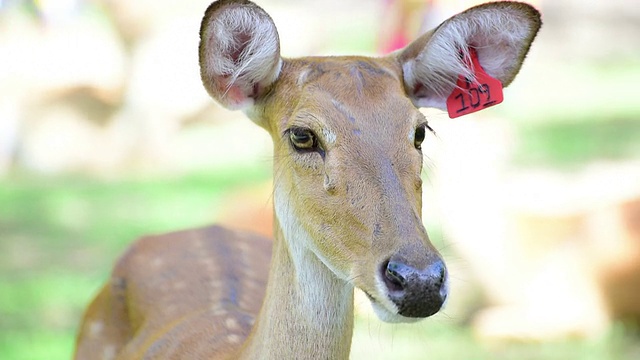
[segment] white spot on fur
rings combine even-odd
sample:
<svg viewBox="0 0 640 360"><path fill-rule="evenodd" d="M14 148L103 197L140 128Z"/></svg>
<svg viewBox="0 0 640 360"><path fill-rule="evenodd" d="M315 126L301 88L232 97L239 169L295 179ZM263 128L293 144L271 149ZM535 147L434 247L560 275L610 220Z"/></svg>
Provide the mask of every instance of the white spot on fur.
<svg viewBox="0 0 640 360"><path fill-rule="evenodd" d="M300 76L299 74L296 84L297 82L298 87L302 87L306 82L309 74L310 73L310 69L307 68L302 71L301 70Z"/></svg>
<svg viewBox="0 0 640 360"><path fill-rule="evenodd" d="M327 144L331 145L335 143L337 138L336 134L330 130L326 129L322 129L322 134L323 132L324 139Z"/></svg>
<svg viewBox="0 0 640 360"><path fill-rule="evenodd" d="M225 325L228 330L236 330L240 329L240 326L236 319L232 318L227 318L225 321Z"/></svg>
<svg viewBox="0 0 640 360"><path fill-rule="evenodd" d="M211 306L211 311L212 315L216 316L220 316L225 315L229 312L224 308L223 308L221 304L217 303L215 303L215 304Z"/></svg>
<svg viewBox="0 0 640 360"><path fill-rule="evenodd" d="M108 360L115 359L116 355L116 346L112 345L105 345L102 352L102 359L104 360Z"/></svg>
<svg viewBox="0 0 640 360"><path fill-rule="evenodd" d="M159 267L163 265L164 264L164 260L158 256L151 261L151 265L155 267Z"/></svg>
<svg viewBox="0 0 640 360"><path fill-rule="evenodd" d="M90 323L89 328L89 336L94 337L96 337L100 335L104 329L104 322L100 321L94 321Z"/></svg>
<svg viewBox="0 0 640 360"><path fill-rule="evenodd" d="M241 342L242 340L242 339L239 335L235 334L231 334L227 336L227 342L234 344L237 344Z"/></svg>

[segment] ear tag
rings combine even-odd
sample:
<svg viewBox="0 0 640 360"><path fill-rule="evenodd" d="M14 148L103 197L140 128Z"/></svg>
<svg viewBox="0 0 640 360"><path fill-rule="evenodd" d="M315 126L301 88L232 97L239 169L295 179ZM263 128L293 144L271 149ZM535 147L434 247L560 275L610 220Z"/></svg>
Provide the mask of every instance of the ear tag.
<svg viewBox="0 0 640 360"><path fill-rule="evenodd" d="M482 110L491 106L499 104L503 101L503 87L500 81L490 76L484 71L479 62L476 50L472 48L469 51L472 63L467 65L473 72L475 76L475 83L461 75L459 75L456 86L447 99L446 104L450 119Z"/></svg>

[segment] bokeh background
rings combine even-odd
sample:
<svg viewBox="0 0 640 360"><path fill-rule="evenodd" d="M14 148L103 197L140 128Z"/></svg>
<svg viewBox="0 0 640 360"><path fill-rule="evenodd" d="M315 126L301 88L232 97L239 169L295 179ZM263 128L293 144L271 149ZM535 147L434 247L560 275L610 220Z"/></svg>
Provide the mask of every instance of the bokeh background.
<svg viewBox="0 0 640 360"><path fill-rule="evenodd" d="M372 316L364 299L356 297L357 317L352 359L640 359L640 99L640 6L631 0L546 0L534 2L543 11L543 27L518 78L506 91L503 105L453 121L439 111L425 110L436 133L425 144L425 219L432 239L446 256L453 279L452 298L444 312L417 325L385 325ZM196 53L199 22L209 0L0 0L0 359L69 359L82 311L107 277L115 258L138 236L219 222L270 233L270 204L271 152L269 136L238 113L227 112L211 101L200 84ZM473 5L474 1L362 0L258 0L279 26L283 55L374 54L389 51L451 15Z"/></svg>

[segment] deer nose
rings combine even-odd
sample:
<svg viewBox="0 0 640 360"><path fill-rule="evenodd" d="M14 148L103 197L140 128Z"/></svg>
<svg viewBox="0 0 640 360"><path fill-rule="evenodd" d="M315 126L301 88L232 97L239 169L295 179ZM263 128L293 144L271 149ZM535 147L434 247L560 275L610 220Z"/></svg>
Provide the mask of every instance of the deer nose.
<svg viewBox="0 0 640 360"><path fill-rule="evenodd" d="M384 282L388 289L388 296L395 303L398 308L399 314L406 317L420 318L430 316L438 312L446 299L448 291L447 286L447 272L443 261L439 257L430 263L423 269L419 269L407 264L401 260L395 260L392 258L382 267Z"/></svg>

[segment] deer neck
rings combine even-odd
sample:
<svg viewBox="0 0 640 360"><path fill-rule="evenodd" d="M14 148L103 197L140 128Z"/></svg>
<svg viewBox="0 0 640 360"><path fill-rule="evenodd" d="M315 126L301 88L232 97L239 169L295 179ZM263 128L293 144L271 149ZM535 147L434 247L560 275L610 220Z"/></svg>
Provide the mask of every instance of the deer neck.
<svg viewBox="0 0 640 360"><path fill-rule="evenodd" d="M348 359L349 355L353 330L353 286L338 278L312 251L302 245L306 240L302 238L308 235L287 209L279 208L276 204L276 220L274 226L275 239L267 291L263 304L252 331L243 347L241 358L252 359Z"/></svg>

